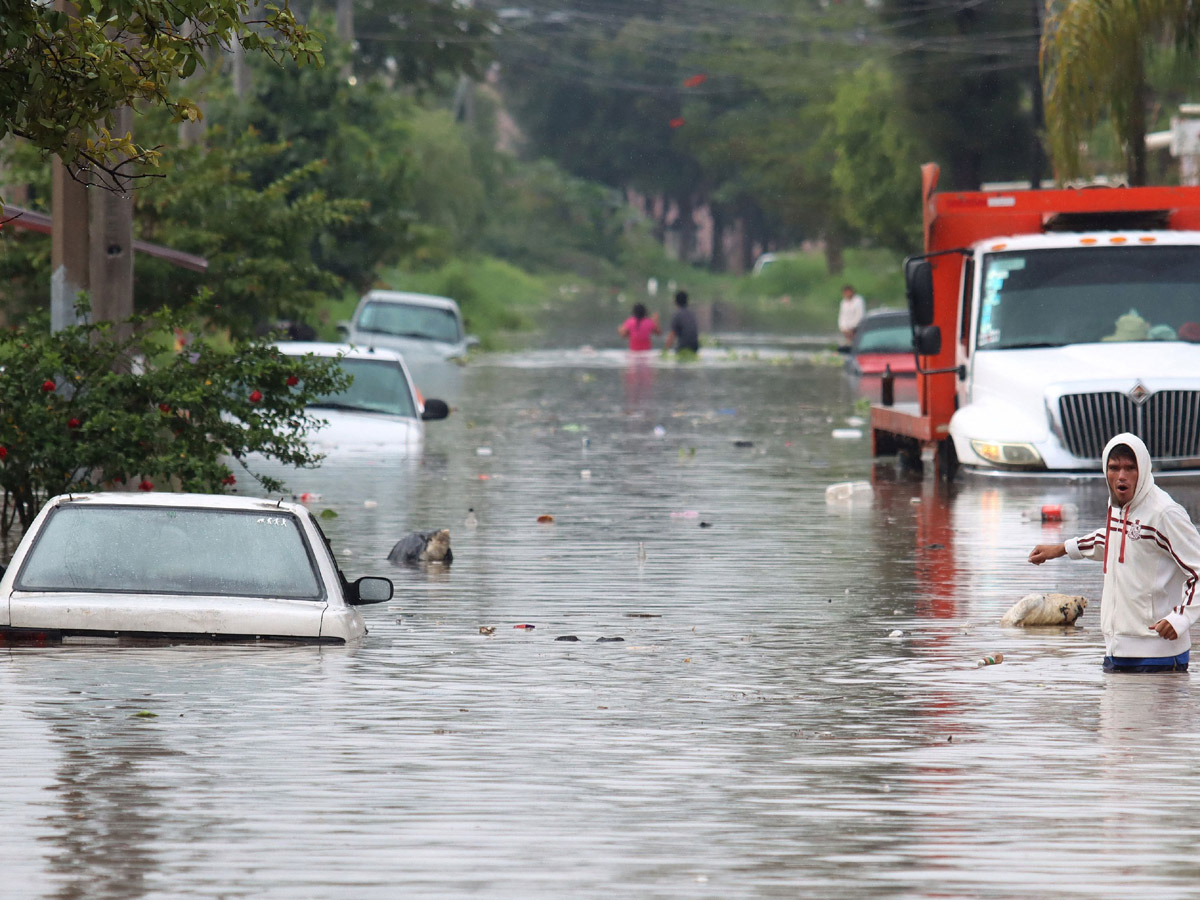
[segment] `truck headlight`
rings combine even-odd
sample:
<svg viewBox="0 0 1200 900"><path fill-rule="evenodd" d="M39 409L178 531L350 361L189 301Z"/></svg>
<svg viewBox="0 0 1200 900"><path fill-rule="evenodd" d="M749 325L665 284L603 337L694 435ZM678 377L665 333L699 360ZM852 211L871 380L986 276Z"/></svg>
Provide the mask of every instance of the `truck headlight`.
<svg viewBox="0 0 1200 900"><path fill-rule="evenodd" d="M1040 455L1032 445L1027 443L1012 443L971 440L971 447L982 458L997 465L1027 468L1044 468L1044 463Z"/></svg>

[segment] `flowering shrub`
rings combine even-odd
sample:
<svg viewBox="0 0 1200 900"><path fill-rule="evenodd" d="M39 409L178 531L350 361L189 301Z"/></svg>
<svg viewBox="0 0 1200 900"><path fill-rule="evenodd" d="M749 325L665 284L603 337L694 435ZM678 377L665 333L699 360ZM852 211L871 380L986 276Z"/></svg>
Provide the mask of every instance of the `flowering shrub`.
<svg viewBox="0 0 1200 900"><path fill-rule="evenodd" d="M278 480L256 474L245 464L246 454L257 453L289 465L312 466L321 458L309 450L303 435L318 422L304 411L310 397L344 389L349 380L334 360L283 356L267 341L199 338L182 353L173 353L174 328L195 325L189 315L166 312L151 318L137 316L120 326L107 322L82 324L51 334L44 320L0 332L0 535L7 534L16 523L27 527L47 497L62 493L128 486L150 491L159 488L218 493L237 483L229 464L237 465L271 492L284 488Z"/></svg>

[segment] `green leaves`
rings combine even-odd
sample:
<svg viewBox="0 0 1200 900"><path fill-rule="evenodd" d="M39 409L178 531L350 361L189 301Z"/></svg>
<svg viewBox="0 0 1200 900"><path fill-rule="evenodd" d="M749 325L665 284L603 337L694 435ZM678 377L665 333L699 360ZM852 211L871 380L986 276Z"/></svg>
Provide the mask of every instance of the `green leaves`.
<svg viewBox="0 0 1200 900"><path fill-rule="evenodd" d="M297 21L288 7L272 8L262 20L251 17L257 5L241 0L85 0L76 4L78 14L73 17L27 0L0 0L0 118L11 132L29 140L45 154L59 154L69 165L111 167L128 158L152 165L158 154L134 142L98 142L86 148L77 133L81 128L107 120L119 108L144 104L173 106L172 83L193 75L207 53L223 50L235 41L276 61L285 56L320 65L322 37ZM181 118L191 106L183 104Z"/></svg>

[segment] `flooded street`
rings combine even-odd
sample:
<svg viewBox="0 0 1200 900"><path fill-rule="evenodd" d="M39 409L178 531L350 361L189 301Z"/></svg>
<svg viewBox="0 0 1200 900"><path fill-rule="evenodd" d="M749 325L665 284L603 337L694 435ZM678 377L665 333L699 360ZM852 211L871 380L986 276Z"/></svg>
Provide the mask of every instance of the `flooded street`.
<svg viewBox="0 0 1200 900"><path fill-rule="evenodd" d="M694 365L585 349L484 356L459 373L451 418L428 424L424 456L398 464L364 460L291 476L290 489L338 515L322 521L349 578L384 573L397 582L393 601L363 608L370 634L359 647L18 648L0 655L0 848L8 897L15 898L526 898L1067 897L1192 896L1200 868L1191 854L1200 839L1200 693L1188 677L1103 675L1098 564L1060 560L1037 569L1025 562L1032 545L1089 531L1104 513L1102 482L1027 484L907 479L870 459L869 437L833 437L856 427L855 389L838 367L758 345L739 353L709 352ZM1091 600L1078 628L1002 629L1002 612L1031 590L1083 594ZM406 532L449 527L456 561L447 571L392 569L385 557ZM824 494L830 483L874 480L873 503L829 507ZM1059 501L1077 505L1081 521L1045 525L1027 514ZM1200 489L1163 483L1196 518ZM975 669L979 657L1002 651L1004 663Z"/></svg>

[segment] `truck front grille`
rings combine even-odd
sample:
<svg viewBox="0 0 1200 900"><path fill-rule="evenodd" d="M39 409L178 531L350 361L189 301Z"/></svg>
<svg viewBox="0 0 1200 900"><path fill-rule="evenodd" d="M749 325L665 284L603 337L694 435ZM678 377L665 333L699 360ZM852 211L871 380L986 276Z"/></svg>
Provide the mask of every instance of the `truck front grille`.
<svg viewBox="0 0 1200 900"><path fill-rule="evenodd" d="M1140 407L1120 391L1065 395L1060 398L1060 416L1066 447L1076 457L1099 460L1104 447L1114 434L1130 431L1143 439L1153 459L1200 458L1200 391L1165 390L1151 394Z"/></svg>

